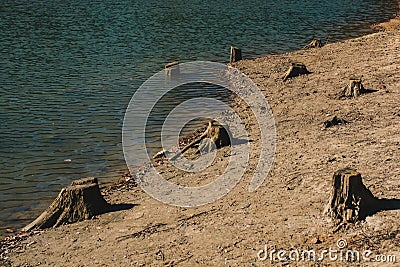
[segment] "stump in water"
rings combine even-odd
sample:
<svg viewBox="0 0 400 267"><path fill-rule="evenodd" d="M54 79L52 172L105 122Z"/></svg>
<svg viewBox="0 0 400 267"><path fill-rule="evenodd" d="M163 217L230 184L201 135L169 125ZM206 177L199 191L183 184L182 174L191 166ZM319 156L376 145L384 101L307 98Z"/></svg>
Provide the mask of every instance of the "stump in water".
<svg viewBox="0 0 400 267"><path fill-rule="evenodd" d="M175 61L176 62L172 62L165 65L165 74L167 77L171 77L175 76L180 75L180 73L179 62Z"/></svg>
<svg viewBox="0 0 400 267"><path fill-rule="evenodd" d="M174 160L178 158L182 154L186 151L206 138L210 139L210 142L201 143L198 150L196 153L205 152L209 152L213 149L211 144L215 144L216 147L219 148L226 146L231 145L230 135L225 127L214 120L208 122L208 126L204 133L190 143L182 149L169 160Z"/></svg>
<svg viewBox="0 0 400 267"><path fill-rule="evenodd" d="M72 223L92 218L92 217L108 210L110 206L104 199L100 192L98 184L97 178L83 178L72 182L71 186L62 189L58 196L48 208L34 221L22 229L24 231L29 231L33 229L41 229L60 226L60 225Z"/></svg>
<svg viewBox="0 0 400 267"><path fill-rule="evenodd" d="M236 62L242 60L242 56L241 49L233 46L231 46L230 51L230 63Z"/></svg>
<svg viewBox="0 0 400 267"><path fill-rule="evenodd" d="M335 172L333 176L333 187L331 193L329 204L326 208L325 213L332 218L341 222L354 222L365 219L365 217L374 213L380 209L379 200L373 196L370 190L366 188L362 181L361 174L353 169L347 168Z"/></svg>
<svg viewBox="0 0 400 267"><path fill-rule="evenodd" d="M320 48L324 45L323 44L321 40L320 39L316 39L316 38L314 39L307 45L302 49L305 49Z"/></svg>
<svg viewBox="0 0 400 267"><path fill-rule="evenodd" d="M289 69L286 73L283 78L283 81L285 81L290 78L295 77L306 74L308 74L310 73L307 69L305 65L301 63L292 63L292 64Z"/></svg>
<svg viewBox="0 0 400 267"><path fill-rule="evenodd" d="M347 97L357 97L361 94L365 92L365 90L362 84L362 82L361 78L350 78L350 80L349 84L344 90L344 96Z"/></svg>

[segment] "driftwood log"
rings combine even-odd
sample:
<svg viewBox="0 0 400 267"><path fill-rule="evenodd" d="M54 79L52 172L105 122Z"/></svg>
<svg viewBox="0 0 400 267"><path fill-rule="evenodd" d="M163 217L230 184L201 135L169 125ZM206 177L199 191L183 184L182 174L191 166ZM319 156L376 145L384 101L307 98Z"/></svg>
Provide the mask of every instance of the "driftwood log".
<svg viewBox="0 0 400 267"><path fill-rule="evenodd" d="M283 81L286 81L287 79L310 73L307 69L305 65L301 63L292 63L290 67L283 77Z"/></svg>
<svg viewBox="0 0 400 267"><path fill-rule="evenodd" d="M241 49L234 46L231 46L230 51L230 63L236 62L242 60L242 54Z"/></svg>
<svg viewBox="0 0 400 267"><path fill-rule="evenodd" d="M48 208L36 219L21 230L25 231L29 231L33 229L43 229L76 222L92 218L94 216L107 211L111 207L104 199L100 192L97 178L83 178L72 182L71 186L62 189L58 196Z"/></svg>
<svg viewBox="0 0 400 267"><path fill-rule="evenodd" d="M372 214L379 210L381 205L379 199L375 198L370 190L366 188L362 181L361 174L353 169L347 168L335 172L333 176L333 185L329 203L325 210L326 214L339 222L354 222L365 219L367 216Z"/></svg>
<svg viewBox="0 0 400 267"><path fill-rule="evenodd" d="M200 145L196 153L204 152L211 152L212 148L209 143L211 142L215 144L216 148L220 148L226 146L231 145L230 135L225 127L214 120L208 122L208 126L204 133L203 133L198 137L179 151L176 155L172 156L170 160L174 160L184 153L189 149L195 145L199 143L206 138L210 139L210 142L204 142L206 143L200 144Z"/></svg>
<svg viewBox="0 0 400 267"><path fill-rule="evenodd" d="M308 45L304 46L303 50L304 49L320 48L324 45L323 44L322 41L320 39L314 38Z"/></svg>
<svg viewBox="0 0 400 267"><path fill-rule="evenodd" d="M344 96L347 97L357 97L366 91L365 90L365 89L363 85L362 86L362 82L361 78L350 78L350 82L349 82L348 86L345 87L344 92Z"/></svg>

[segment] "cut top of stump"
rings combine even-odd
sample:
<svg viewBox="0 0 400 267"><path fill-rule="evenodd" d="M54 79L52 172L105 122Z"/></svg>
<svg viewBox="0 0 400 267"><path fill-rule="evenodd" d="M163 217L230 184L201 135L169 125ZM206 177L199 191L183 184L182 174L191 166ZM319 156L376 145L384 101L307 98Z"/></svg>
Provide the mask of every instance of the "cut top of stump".
<svg viewBox="0 0 400 267"><path fill-rule="evenodd" d="M175 61L173 62L168 63L165 65L165 69L167 69L174 66L178 65L180 63L177 61Z"/></svg>

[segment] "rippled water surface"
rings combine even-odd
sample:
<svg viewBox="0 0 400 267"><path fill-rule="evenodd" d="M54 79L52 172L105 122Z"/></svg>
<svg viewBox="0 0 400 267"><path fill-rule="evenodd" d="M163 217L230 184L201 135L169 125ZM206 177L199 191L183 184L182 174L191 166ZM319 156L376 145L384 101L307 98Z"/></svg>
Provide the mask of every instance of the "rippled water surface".
<svg viewBox="0 0 400 267"><path fill-rule="evenodd" d="M47 206L62 187L68 185L74 178L96 176L104 183L111 182L126 169L121 146L121 129L125 109L134 91L150 76L163 68L165 63L177 60L182 62L196 60L227 62L230 44L242 47L245 58L299 49L313 37L318 37L328 41L342 40L369 32L369 25L386 19L396 11L397 1L326 1L219 1L134 1L89 1L85 0L57 1L16 1L0 0L0 161L0 229L22 226L39 214L39 210ZM191 96L212 96L222 99L228 99L225 91L216 92L193 90ZM168 111L172 101L167 99L157 106ZM186 99L187 95L178 92L169 99ZM156 143L158 138L155 130L148 144Z"/></svg>

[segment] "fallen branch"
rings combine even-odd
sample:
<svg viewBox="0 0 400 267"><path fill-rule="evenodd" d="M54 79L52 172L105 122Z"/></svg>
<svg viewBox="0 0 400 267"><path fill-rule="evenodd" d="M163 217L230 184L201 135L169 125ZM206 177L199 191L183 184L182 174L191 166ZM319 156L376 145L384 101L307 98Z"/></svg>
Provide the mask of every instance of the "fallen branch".
<svg viewBox="0 0 400 267"><path fill-rule="evenodd" d="M183 148L176 154L172 157L171 156L170 160L175 160L189 149L203 140L203 139L208 138L214 143L217 148L220 148L231 144L229 135L226 129L220 124L217 121L213 120L208 122L208 126L204 133ZM206 144L203 145L203 146L199 148L197 152L199 152L203 149L205 149Z"/></svg>

